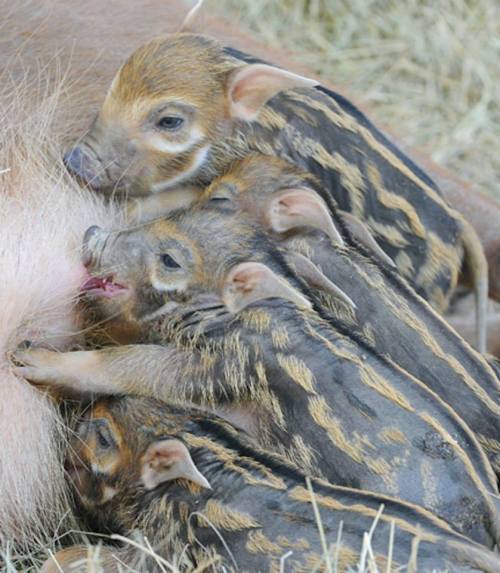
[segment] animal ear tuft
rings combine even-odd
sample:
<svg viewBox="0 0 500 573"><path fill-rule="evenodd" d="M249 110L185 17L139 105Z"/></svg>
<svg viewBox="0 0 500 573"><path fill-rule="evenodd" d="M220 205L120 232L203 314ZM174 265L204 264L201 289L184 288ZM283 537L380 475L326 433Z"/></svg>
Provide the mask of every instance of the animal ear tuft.
<svg viewBox="0 0 500 573"><path fill-rule="evenodd" d="M307 188L294 188L280 191L272 195L267 207L266 217L272 232L281 233L299 227L309 226L325 232L333 242L341 245L345 244L342 237L335 225L329 210L322 198L314 190Z"/></svg>
<svg viewBox="0 0 500 573"><path fill-rule="evenodd" d="M178 33L194 33L197 31L196 26L198 19L201 13L204 2L204 0L198 0L194 6L190 10L184 19L179 29L178 28Z"/></svg>
<svg viewBox="0 0 500 573"><path fill-rule="evenodd" d="M141 477L144 485L148 490L153 489L164 482L181 478L186 479L201 486L201 487L211 489L209 482L197 469L185 444L177 439L167 439L151 443L144 456Z"/></svg>
<svg viewBox="0 0 500 573"><path fill-rule="evenodd" d="M250 64L237 69L231 73L228 83L227 92L230 109L230 115L235 118L250 122L256 119L262 107L275 95L279 92L296 87L311 87L318 85L317 81L271 66L263 64Z"/></svg>
<svg viewBox="0 0 500 573"><path fill-rule="evenodd" d="M229 272L223 288L222 298L230 312L236 313L254 302L270 298L282 298L292 302L301 308L312 309L310 301L296 289L291 286L286 280L280 277L264 264L256 262L246 262L238 265Z"/></svg>

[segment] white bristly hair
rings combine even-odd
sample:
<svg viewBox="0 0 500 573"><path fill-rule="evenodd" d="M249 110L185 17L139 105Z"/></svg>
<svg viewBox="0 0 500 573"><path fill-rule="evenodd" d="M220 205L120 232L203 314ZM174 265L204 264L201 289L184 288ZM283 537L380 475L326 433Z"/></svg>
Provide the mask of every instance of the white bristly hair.
<svg viewBox="0 0 500 573"><path fill-rule="evenodd" d="M85 229L94 224L108 228L118 223L118 211L107 206L91 192L79 189L66 174L60 158L61 153L51 127L63 83L57 80L13 86L7 77L0 77L0 173L0 555L12 544L33 546L34 541L42 543L52 536L68 512L62 459L66 432L57 407L43 392L13 374L10 354L26 339L34 344L63 349L73 343L80 327L74 303L85 270L80 262L80 246Z"/></svg>

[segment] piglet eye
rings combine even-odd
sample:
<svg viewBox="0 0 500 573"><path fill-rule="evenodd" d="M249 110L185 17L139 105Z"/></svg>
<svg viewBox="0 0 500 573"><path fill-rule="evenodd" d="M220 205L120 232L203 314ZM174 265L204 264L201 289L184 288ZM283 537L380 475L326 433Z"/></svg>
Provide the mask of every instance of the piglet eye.
<svg viewBox="0 0 500 573"><path fill-rule="evenodd" d="M227 202L230 200L229 197L221 196L212 196L210 199L211 202Z"/></svg>
<svg viewBox="0 0 500 573"><path fill-rule="evenodd" d="M157 126L162 129L173 131L178 129L184 124L184 119L180 117L174 116L166 116L157 121Z"/></svg>
<svg viewBox="0 0 500 573"><path fill-rule="evenodd" d="M161 260L163 264L166 268L172 269L176 269L181 268L181 264L180 266L171 255L167 254L163 254L162 256L161 254Z"/></svg>
<svg viewBox="0 0 500 573"><path fill-rule="evenodd" d="M112 445L106 434L102 429L98 429L97 432L97 441L100 447L104 449L108 448Z"/></svg>

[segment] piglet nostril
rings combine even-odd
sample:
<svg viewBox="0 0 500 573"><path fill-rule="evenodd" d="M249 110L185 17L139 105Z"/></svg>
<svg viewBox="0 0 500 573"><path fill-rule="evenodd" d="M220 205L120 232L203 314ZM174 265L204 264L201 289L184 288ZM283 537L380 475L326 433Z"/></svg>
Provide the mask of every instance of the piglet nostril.
<svg viewBox="0 0 500 573"><path fill-rule="evenodd" d="M79 147L75 147L65 154L63 158L63 162L67 169L72 173L76 175L81 176L83 169L84 154Z"/></svg>
<svg viewBox="0 0 500 573"><path fill-rule="evenodd" d="M98 187L97 178L92 167L92 162L89 156L82 150L80 146L76 146L65 154L63 157L63 162L69 173L76 177L81 179L84 183L96 188Z"/></svg>
<svg viewBox="0 0 500 573"><path fill-rule="evenodd" d="M92 225L94 226L89 227L86 231L83 238L84 244L89 242L93 237L101 232L102 232L102 228L96 225Z"/></svg>
<svg viewBox="0 0 500 573"><path fill-rule="evenodd" d="M92 251L90 244L91 240L95 238L99 234L103 231L99 226L94 225L88 228L85 233L83 238L82 253L82 262L85 267L91 266L93 256Z"/></svg>

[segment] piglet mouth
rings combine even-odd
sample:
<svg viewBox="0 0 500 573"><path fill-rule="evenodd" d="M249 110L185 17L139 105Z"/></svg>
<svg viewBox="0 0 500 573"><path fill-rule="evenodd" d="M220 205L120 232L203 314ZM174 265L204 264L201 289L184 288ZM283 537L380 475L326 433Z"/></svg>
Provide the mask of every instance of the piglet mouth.
<svg viewBox="0 0 500 573"><path fill-rule="evenodd" d="M88 277L80 287L80 291L86 295L111 298L124 293L128 290L126 286L114 281L113 276L110 275L105 277Z"/></svg>
<svg viewBox="0 0 500 573"><path fill-rule="evenodd" d="M64 465L64 470L72 476L79 472L88 470L86 466L82 461L77 458L70 457L65 460Z"/></svg>

